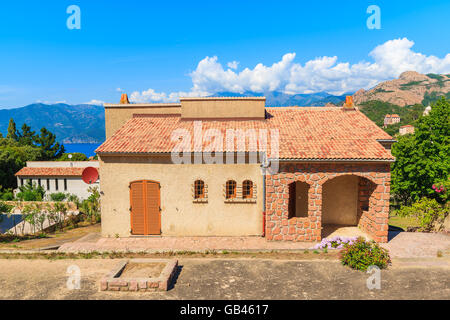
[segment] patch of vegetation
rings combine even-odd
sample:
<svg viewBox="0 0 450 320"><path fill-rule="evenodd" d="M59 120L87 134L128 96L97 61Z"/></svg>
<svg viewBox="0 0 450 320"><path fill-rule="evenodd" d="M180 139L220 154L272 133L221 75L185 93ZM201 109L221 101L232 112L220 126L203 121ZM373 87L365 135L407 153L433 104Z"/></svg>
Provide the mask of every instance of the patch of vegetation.
<svg viewBox="0 0 450 320"><path fill-rule="evenodd" d="M367 241L361 237L355 241L351 244L346 245L340 254L340 259L342 264L350 267L357 270L366 271L370 266L374 265L382 269L387 268L391 261L387 250L379 246L376 242L372 241Z"/></svg>
<svg viewBox="0 0 450 320"><path fill-rule="evenodd" d="M41 201L44 199L45 191L43 187L39 186L35 183L31 184L32 183L27 183L19 187L19 192L18 192L16 197L18 200L25 201Z"/></svg>
<svg viewBox="0 0 450 320"><path fill-rule="evenodd" d="M444 80L444 76L442 75L430 73L425 75L428 76L430 78L435 79L439 81L443 81Z"/></svg>
<svg viewBox="0 0 450 320"><path fill-rule="evenodd" d="M397 134L399 130L400 126L411 124L414 125L414 123L422 114L425 108L423 105L419 104L408 106L403 107L386 102L373 100L361 104L361 112L365 114L368 118L375 122L379 127L383 127L384 123L384 118L386 114L398 114L401 119L400 123L393 124L388 126L387 128L383 128L389 135L393 136Z"/></svg>
<svg viewBox="0 0 450 320"><path fill-rule="evenodd" d="M17 180L14 174L26 165L26 161L41 161L54 160L60 157L64 152L64 146L56 142L56 136L44 127L37 133L24 123L19 131L13 119L10 118L6 139L0 133L0 184L6 189L17 187Z"/></svg>
<svg viewBox="0 0 450 320"><path fill-rule="evenodd" d="M412 217L402 216L397 215L397 210L393 210L390 215L389 218L389 226L396 227L401 229L404 231L419 228L419 224L416 218Z"/></svg>
<svg viewBox="0 0 450 320"><path fill-rule="evenodd" d="M407 90L411 89L412 86L415 86L420 85L423 81L423 80L421 81L412 81L408 83L404 84L403 83L400 87L401 90Z"/></svg>
<svg viewBox="0 0 450 320"><path fill-rule="evenodd" d="M53 193L49 195L49 197L51 201L60 202L66 200L66 199L68 195L62 192L57 192L59 193Z"/></svg>
<svg viewBox="0 0 450 320"><path fill-rule="evenodd" d="M449 213L450 207L449 202L444 205L439 204L435 199L423 198L409 206L403 206L395 213L401 217L407 217L412 218L416 220L419 226L419 231L429 232L443 227L444 220Z"/></svg>
<svg viewBox="0 0 450 320"><path fill-rule="evenodd" d="M64 153L61 157L56 160L58 161L88 161L88 159L86 155L82 153L75 152L73 153ZM69 156L70 155L73 157L69 158Z"/></svg>
<svg viewBox="0 0 450 320"><path fill-rule="evenodd" d="M450 100L450 92L445 93L447 94L441 93L439 93L435 91L431 92L426 92L424 95L424 99L422 100L422 104L425 106L431 105L433 104L443 97L444 97L448 100Z"/></svg>
<svg viewBox="0 0 450 320"><path fill-rule="evenodd" d="M374 94L377 93L388 93L393 92L395 91L389 90L384 90L383 88L379 88L375 90L374 89Z"/></svg>
<svg viewBox="0 0 450 320"><path fill-rule="evenodd" d="M439 203L444 204L447 200L446 195L433 189L433 185L443 184L449 180L450 164L450 102L443 98L434 104L428 116L421 116L415 123L415 133L412 135L407 135L398 137L398 142L393 145L392 150L392 154L396 157L396 161L391 165L391 176L392 178L391 191L397 201L406 206L418 201L424 197L434 199Z"/></svg>

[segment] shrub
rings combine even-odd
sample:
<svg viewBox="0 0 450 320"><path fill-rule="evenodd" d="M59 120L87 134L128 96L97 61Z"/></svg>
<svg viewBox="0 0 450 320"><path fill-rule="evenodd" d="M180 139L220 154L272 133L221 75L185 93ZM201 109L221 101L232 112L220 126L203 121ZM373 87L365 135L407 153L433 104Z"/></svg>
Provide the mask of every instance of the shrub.
<svg viewBox="0 0 450 320"><path fill-rule="evenodd" d="M431 231L437 226L442 226L443 222L445 218L448 213L448 204L443 206L438 203L435 199L422 198L418 201L414 203L410 206L403 206L397 211L397 215L404 217L414 217L418 220L420 227L421 231Z"/></svg>
<svg viewBox="0 0 450 320"><path fill-rule="evenodd" d="M67 196L66 194L62 192L57 192L59 193L54 193L50 194L50 198L51 200L56 202L60 202L65 200Z"/></svg>
<svg viewBox="0 0 450 320"><path fill-rule="evenodd" d="M340 259L342 264L358 270L365 271L367 270L369 266L374 265L382 269L387 268L391 261L387 250L379 246L376 242L372 241L367 241L361 237L355 241L351 244L346 244L340 254Z"/></svg>
<svg viewBox="0 0 450 320"><path fill-rule="evenodd" d="M19 187L19 192L16 197L20 200L25 201L42 201L44 197L45 193L45 191L42 186L38 186L37 184L30 184L28 183L24 185Z"/></svg>

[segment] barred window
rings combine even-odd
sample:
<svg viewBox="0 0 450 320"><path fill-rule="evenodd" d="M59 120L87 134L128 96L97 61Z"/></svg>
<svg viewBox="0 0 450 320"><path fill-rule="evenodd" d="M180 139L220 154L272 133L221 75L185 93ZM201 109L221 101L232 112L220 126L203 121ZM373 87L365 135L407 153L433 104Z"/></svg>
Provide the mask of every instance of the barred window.
<svg viewBox="0 0 450 320"><path fill-rule="evenodd" d="M194 183L194 198L197 199L201 199L205 198L205 186L204 181L200 180L196 180Z"/></svg>
<svg viewBox="0 0 450 320"><path fill-rule="evenodd" d="M232 180L230 180L226 182L226 199L231 199L236 198L236 181Z"/></svg>
<svg viewBox="0 0 450 320"><path fill-rule="evenodd" d="M242 185L242 198L245 199L251 199L253 196L253 182L249 180L245 180Z"/></svg>

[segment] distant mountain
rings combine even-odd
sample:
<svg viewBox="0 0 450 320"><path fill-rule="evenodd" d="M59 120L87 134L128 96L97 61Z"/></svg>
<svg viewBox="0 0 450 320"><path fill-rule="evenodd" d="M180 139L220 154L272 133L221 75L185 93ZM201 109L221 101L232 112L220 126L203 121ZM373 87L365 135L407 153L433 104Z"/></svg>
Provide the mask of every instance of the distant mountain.
<svg viewBox="0 0 450 320"><path fill-rule="evenodd" d="M57 104L50 105L38 103L19 108L11 109L0 109L0 131L5 137L8 127L9 119L13 118L19 130L24 122L37 132L43 127L45 127L56 134L58 141L65 143L100 143L104 141L105 137L105 125L104 110L102 106L89 105L83 104L79 105ZM299 94L291 95L275 91L263 94L267 97L266 105L271 107L288 106L323 106L329 102L337 104L345 100L345 96L335 96L323 92L311 94ZM246 92L242 94L229 92L222 92L215 95L228 97L239 96L262 96L262 93Z"/></svg>
<svg viewBox="0 0 450 320"><path fill-rule="evenodd" d="M367 91L363 89L357 91L353 96L355 104L361 104L370 101L380 101L389 103L400 106L404 106L418 104L429 105L441 96L445 96L450 99L450 74L445 75L431 74L424 75L413 71L408 71L401 74L398 79L383 82L371 89Z"/></svg>
<svg viewBox="0 0 450 320"><path fill-rule="evenodd" d="M226 92L220 92L212 96L235 97L241 97L266 96L266 106L270 107L291 106L324 106L328 103L338 104L345 100L346 95L342 95L338 96L329 94L325 92L321 92L309 94L288 94L277 91L262 93L258 93L249 91L241 94L240 93ZM348 94L351 95L352 93Z"/></svg>
<svg viewBox="0 0 450 320"><path fill-rule="evenodd" d="M34 131L39 132L42 127L45 127L56 135L58 140L64 143L99 143L105 140L105 125L104 110L102 106L88 105L84 104L80 105L74 105L60 104L48 105L39 103L29 105L21 108L9 109L0 109L0 132L5 136L7 132L8 125L10 118L13 118L19 130L24 122L30 126Z"/></svg>

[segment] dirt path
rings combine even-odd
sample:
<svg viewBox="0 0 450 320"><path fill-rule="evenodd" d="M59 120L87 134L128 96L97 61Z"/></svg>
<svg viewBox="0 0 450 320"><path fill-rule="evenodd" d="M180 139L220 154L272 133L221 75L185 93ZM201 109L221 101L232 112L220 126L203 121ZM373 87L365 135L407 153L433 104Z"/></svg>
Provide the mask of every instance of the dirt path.
<svg viewBox="0 0 450 320"><path fill-rule="evenodd" d="M69 260L0 260L0 299L7 299L450 299L450 265L448 259L426 265L412 261L403 265L399 263L381 273L381 290L369 290L366 286L366 280L370 275L362 272L354 271L340 265L338 261L297 261L257 259L180 259L180 273L173 288L169 292L155 293L98 292L98 280L117 264L119 260L109 259ZM77 265L81 271L81 290L67 290L66 282L68 278L67 267Z"/></svg>
<svg viewBox="0 0 450 320"><path fill-rule="evenodd" d="M27 250L43 248L53 246L59 246L65 243L73 242L81 238L91 234L100 238L100 234L101 224L96 224L94 225L89 225L69 230L65 230L64 232L57 232L53 234L49 234L47 238L28 240L18 242L0 243L0 250L4 249L13 250Z"/></svg>

